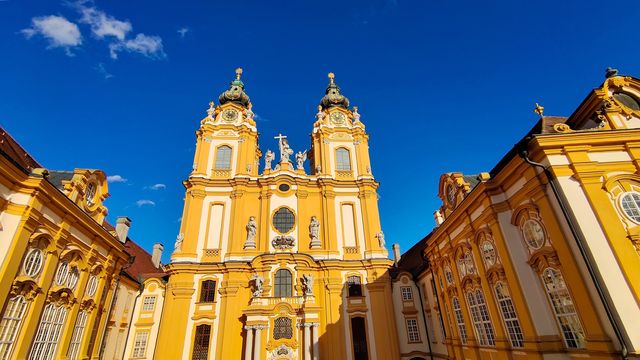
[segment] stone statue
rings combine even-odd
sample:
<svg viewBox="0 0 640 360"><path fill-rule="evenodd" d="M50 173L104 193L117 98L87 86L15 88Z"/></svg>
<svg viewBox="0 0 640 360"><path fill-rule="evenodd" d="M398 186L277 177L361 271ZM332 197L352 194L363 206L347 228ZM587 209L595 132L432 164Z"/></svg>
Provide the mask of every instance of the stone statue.
<svg viewBox="0 0 640 360"><path fill-rule="evenodd" d="M180 252L182 248L182 244L184 239L184 235L183 233L179 233L176 238L176 241L174 247L174 252Z"/></svg>
<svg viewBox="0 0 640 360"><path fill-rule="evenodd" d="M271 170L271 164L272 162L275 158L275 153L268 149L265 155L265 170Z"/></svg>
<svg viewBox="0 0 640 360"><path fill-rule="evenodd" d="M254 287L252 295L254 297L258 297L262 296L263 290L264 278L258 275L259 274L254 274L251 278L252 282L253 280Z"/></svg>
<svg viewBox="0 0 640 360"><path fill-rule="evenodd" d="M213 119L213 118L215 114L215 105L213 101L212 100L209 104L209 109L207 111L208 116Z"/></svg>
<svg viewBox="0 0 640 360"><path fill-rule="evenodd" d="M253 119L255 114L252 111L252 103L250 102L247 107L243 112L247 120L249 119Z"/></svg>
<svg viewBox="0 0 640 360"><path fill-rule="evenodd" d="M256 248L256 244L255 239L257 231L257 224L254 216L250 216L247 225L246 224L247 236L246 241L244 245L244 249L254 249Z"/></svg>
<svg viewBox="0 0 640 360"><path fill-rule="evenodd" d="M322 169L321 165L318 164L315 169L316 170L316 174L320 174L322 170Z"/></svg>
<svg viewBox="0 0 640 360"><path fill-rule="evenodd" d="M358 112L358 108L359 107L355 106L353 108L353 123L355 124L360 122L360 116L361 116Z"/></svg>
<svg viewBox="0 0 640 360"><path fill-rule="evenodd" d="M305 296L312 296L313 294L313 284L314 278L312 274L303 274L302 280L304 293Z"/></svg>
<svg viewBox="0 0 640 360"><path fill-rule="evenodd" d="M300 152L300 151L296 153L296 157L297 167L298 170L303 170L304 168L303 162L306 161L307 157L307 151L305 150L304 152Z"/></svg>
<svg viewBox="0 0 640 360"><path fill-rule="evenodd" d="M378 239L380 247L384 247L385 246L385 242L384 233L381 231L376 234L376 238Z"/></svg>
<svg viewBox="0 0 640 360"><path fill-rule="evenodd" d="M318 113L316 114L316 118L319 122L323 120L325 116L325 114L322 109L322 107L320 104L318 107Z"/></svg>
<svg viewBox="0 0 640 360"><path fill-rule="evenodd" d="M280 145L281 158L280 162L283 163L290 163L290 157L294 152L290 146L289 147L288 142L286 139L282 139Z"/></svg>
<svg viewBox="0 0 640 360"><path fill-rule="evenodd" d="M319 230L320 224L316 216L312 216L310 221L309 230L310 235L311 239L310 248L319 248L321 245L319 238Z"/></svg>

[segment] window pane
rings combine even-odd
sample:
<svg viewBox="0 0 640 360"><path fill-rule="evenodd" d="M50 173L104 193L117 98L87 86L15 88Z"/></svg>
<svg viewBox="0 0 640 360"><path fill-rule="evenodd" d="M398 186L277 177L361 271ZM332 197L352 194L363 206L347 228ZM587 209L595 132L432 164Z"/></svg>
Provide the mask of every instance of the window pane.
<svg viewBox="0 0 640 360"><path fill-rule="evenodd" d="M626 193L621 196L621 205L624 212L629 218L637 222L640 222L640 194L633 192L629 192L631 193Z"/></svg>
<svg viewBox="0 0 640 360"><path fill-rule="evenodd" d="M216 152L216 157L215 170L227 170L231 169L231 147L225 145L218 148Z"/></svg>
<svg viewBox="0 0 640 360"><path fill-rule="evenodd" d="M292 291L292 275L287 269L281 269L276 272L275 277L275 297L291 297Z"/></svg>
<svg viewBox="0 0 640 360"><path fill-rule="evenodd" d="M207 280L202 282L202 286L200 298L200 302L208 303L209 302L214 302L215 300L215 290L216 282L211 280Z"/></svg>
<svg viewBox="0 0 640 360"><path fill-rule="evenodd" d="M543 273L542 279L546 288L549 300L556 316L556 319L564 338L567 348L583 348L585 345L585 337L583 329L575 309L573 301L569 293L561 273L557 269L547 268Z"/></svg>
<svg viewBox="0 0 640 360"><path fill-rule="evenodd" d="M20 296L13 297L7 303L3 317L0 323L0 359L4 360L9 358L16 337L20 328L21 323L28 304L24 297Z"/></svg>
<svg viewBox="0 0 640 360"><path fill-rule="evenodd" d="M275 213L273 217L273 225L280 234L285 234L291 231L295 225L295 216L292 211L285 207L280 207Z"/></svg>
<svg viewBox="0 0 640 360"><path fill-rule="evenodd" d="M274 331L273 338L276 340L283 338L286 339L291 339L293 335L292 322L290 318L285 317L281 317L274 320Z"/></svg>
<svg viewBox="0 0 640 360"><path fill-rule="evenodd" d="M336 150L336 166L337 170L349 171L351 170L350 161L350 157L349 150L342 148L340 148Z"/></svg>
<svg viewBox="0 0 640 360"><path fill-rule="evenodd" d="M194 345L193 349L192 360L207 360L210 342L211 326L209 325L200 325L196 327L196 333Z"/></svg>
<svg viewBox="0 0 640 360"><path fill-rule="evenodd" d="M349 276L347 280L348 286L349 297L355 297L362 296L362 290L361 281L359 276Z"/></svg>

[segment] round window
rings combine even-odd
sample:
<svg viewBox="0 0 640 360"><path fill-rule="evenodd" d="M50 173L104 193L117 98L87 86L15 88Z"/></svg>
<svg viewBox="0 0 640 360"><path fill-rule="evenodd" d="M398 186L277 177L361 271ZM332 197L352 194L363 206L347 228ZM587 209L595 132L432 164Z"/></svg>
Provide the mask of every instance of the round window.
<svg viewBox="0 0 640 360"><path fill-rule="evenodd" d="M85 197L87 204L91 206L95 203L96 189L96 184L92 182L88 184L85 193Z"/></svg>
<svg viewBox="0 0 640 360"><path fill-rule="evenodd" d="M279 190L283 192L289 191L290 187L288 184L280 184L278 187Z"/></svg>
<svg viewBox="0 0 640 360"><path fill-rule="evenodd" d="M68 275L69 266L68 262L65 261L60 264L56 273L55 280L57 285L62 285L66 282Z"/></svg>
<svg viewBox="0 0 640 360"><path fill-rule="evenodd" d="M626 192L620 196L620 205L625 215L635 222L640 222L640 193L632 192Z"/></svg>
<svg viewBox="0 0 640 360"><path fill-rule="evenodd" d="M486 241L484 242L483 242L481 247L483 259L484 259L486 265L489 267L495 264L496 258L496 254L495 249L493 245L490 241Z"/></svg>
<svg viewBox="0 0 640 360"><path fill-rule="evenodd" d="M278 232L282 234L285 234L291 231L295 225L295 216L293 212L287 208L281 206L275 213L273 217L273 225Z"/></svg>
<svg viewBox="0 0 640 360"><path fill-rule="evenodd" d="M529 219L525 221L522 227L523 236L528 246L534 249L539 249L544 245L545 237L544 231L541 225L537 220Z"/></svg>
<svg viewBox="0 0 640 360"><path fill-rule="evenodd" d="M613 94L614 99L616 100L624 106L633 110L640 111L640 102L633 96L623 92L617 92Z"/></svg>
<svg viewBox="0 0 640 360"><path fill-rule="evenodd" d="M95 275L92 275L89 280L87 286L87 291L86 289L87 295L91 297L95 295L97 288L98 279L97 278Z"/></svg>
<svg viewBox="0 0 640 360"><path fill-rule="evenodd" d="M39 275L41 271L44 257L43 252L39 249L31 249L28 253L24 261L24 273L28 276L33 278Z"/></svg>

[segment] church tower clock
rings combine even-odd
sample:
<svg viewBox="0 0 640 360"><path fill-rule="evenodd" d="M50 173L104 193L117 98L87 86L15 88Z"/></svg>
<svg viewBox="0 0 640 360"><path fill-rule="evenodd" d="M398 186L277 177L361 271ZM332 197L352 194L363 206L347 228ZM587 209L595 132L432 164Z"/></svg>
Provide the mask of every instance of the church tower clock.
<svg viewBox="0 0 640 360"><path fill-rule="evenodd" d="M283 134L276 136L274 150L261 151L251 103L238 69L228 89L219 96L217 106L212 102L196 133L196 149L192 172L184 182L186 192L182 222L168 269L169 276L156 354L157 359L368 359L375 353L378 359L396 359L398 352L396 333L389 275L391 265L380 225L377 201L377 183L372 174L368 148L368 137L358 111L341 92L332 73L312 124L311 145L307 151L294 151ZM310 172L304 169L308 159Z"/></svg>

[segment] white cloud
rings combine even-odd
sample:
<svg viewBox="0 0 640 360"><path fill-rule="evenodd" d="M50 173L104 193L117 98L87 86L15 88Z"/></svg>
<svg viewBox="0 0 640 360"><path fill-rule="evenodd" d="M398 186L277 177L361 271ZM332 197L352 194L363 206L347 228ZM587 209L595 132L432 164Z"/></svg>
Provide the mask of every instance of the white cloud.
<svg viewBox="0 0 640 360"><path fill-rule="evenodd" d="M34 17L31 21L31 27L21 30L22 33L28 38L38 35L43 36L49 43L49 48L54 48L59 47L64 48L68 56L74 56L70 49L82 44L82 36L78 27L75 23L71 22L64 17L53 15L48 16Z"/></svg>
<svg viewBox="0 0 640 360"><path fill-rule="evenodd" d="M166 57L163 49L162 40L159 36L150 36L140 33L133 39L116 42L109 45L111 58L117 60L119 51L125 51L138 53L150 58L158 59Z"/></svg>
<svg viewBox="0 0 640 360"><path fill-rule="evenodd" d="M148 187L152 190L157 190L166 189L166 185L161 183L158 183Z"/></svg>
<svg viewBox="0 0 640 360"><path fill-rule="evenodd" d="M146 205L150 206L154 206L156 205L154 201L145 199L142 199L135 202L138 207L142 207Z"/></svg>
<svg viewBox="0 0 640 360"><path fill-rule="evenodd" d="M80 12L81 16L80 22L86 24L90 25L93 34L100 39L110 36L117 38L119 41L123 41L128 33L132 30L131 22L118 20L95 7L87 7L82 4L77 4L78 10Z"/></svg>
<svg viewBox="0 0 640 360"><path fill-rule="evenodd" d="M190 33L190 29L186 27L183 27L177 30L177 31L181 38L184 38L189 31Z"/></svg>
<svg viewBox="0 0 640 360"><path fill-rule="evenodd" d="M122 177L121 175L110 175L112 176L107 176L107 182L110 183L122 183L127 182L127 179Z"/></svg>
<svg viewBox="0 0 640 360"><path fill-rule="evenodd" d="M105 79L109 79L113 77L113 74L109 73L106 69L103 63L98 63L98 64L95 68Z"/></svg>

